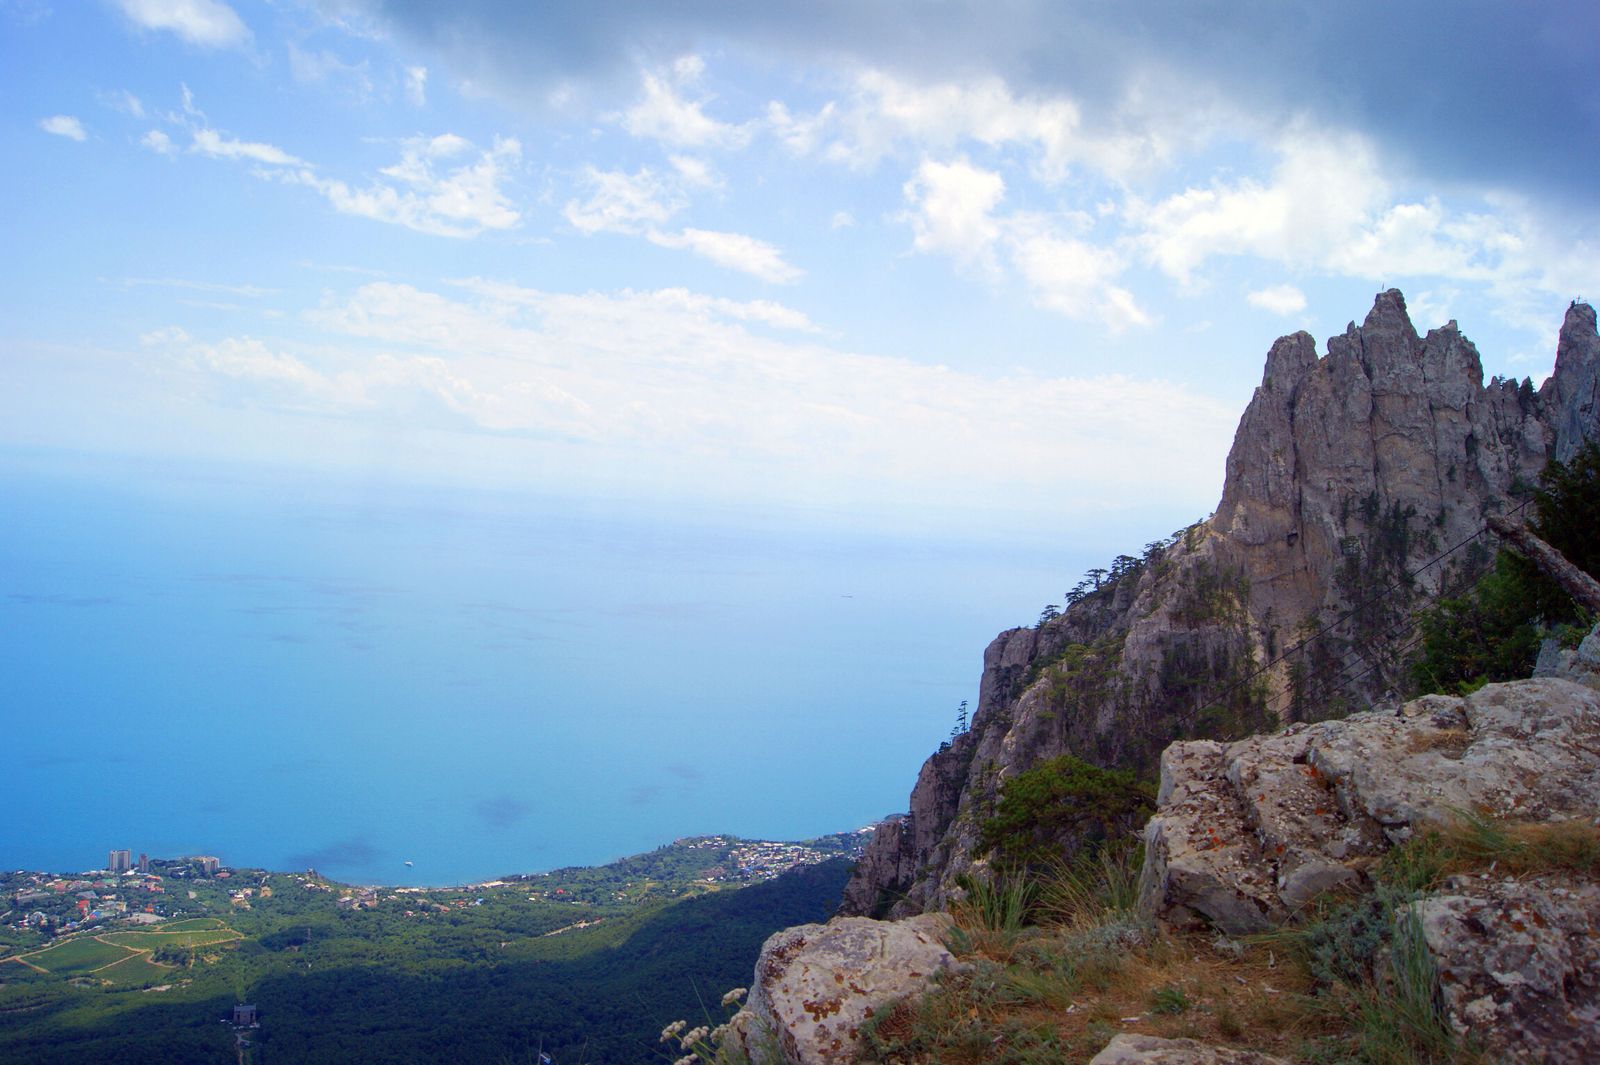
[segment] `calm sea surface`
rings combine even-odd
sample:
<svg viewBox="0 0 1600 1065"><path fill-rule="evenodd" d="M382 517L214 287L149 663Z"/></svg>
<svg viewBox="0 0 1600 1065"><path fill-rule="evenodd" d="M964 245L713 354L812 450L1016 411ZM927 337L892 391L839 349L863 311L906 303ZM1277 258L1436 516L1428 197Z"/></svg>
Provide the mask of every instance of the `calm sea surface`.
<svg viewBox="0 0 1600 1065"><path fill-rule="evenodd" d="M856 827L903 806L918 764L950 728L959 700L975 698L982 648L999 629L1027 621L1092 558L1065 559L1061 547L1003 548L922 536L817 531L829 524L768 515L667 514L506 497L265 481L151 481L134 490L97 475L9 471L0 480L0 866L70 870L100 867L112 846L159 856L212 853L228 864L317 869L346 880L438 884L607 860L695 832L791 839Z"/></svg>

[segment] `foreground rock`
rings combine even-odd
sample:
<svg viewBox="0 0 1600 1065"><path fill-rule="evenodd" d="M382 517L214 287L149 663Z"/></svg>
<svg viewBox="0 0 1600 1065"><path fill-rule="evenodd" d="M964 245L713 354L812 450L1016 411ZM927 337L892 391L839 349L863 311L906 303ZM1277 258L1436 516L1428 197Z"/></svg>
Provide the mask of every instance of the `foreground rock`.
<svg viewBox="0 0 1600 1065"><path fill-rule="evenodd" d="M1384 852L1422 830L1477 810L1522 823L1593 822L1600 810L1600 691L1563 679L1541 678L1486 687L1467 697L1426 696L1390 713L1371 712L1229 744L1201 741L1174 744L1163 756L1158 811L1146 827L1141 907L1169 923L1243 934L1264 931L1293 918L1324 891L1370 889L1367 870ZM1546 874L1513 881L1490 873L1454 878L1445 889L1413 904L1451 1024L1491 1051L1493 1061L1574 1063L1600 1061L1600 886L1574 874Z"/></svg>
<svg viewBox="0 0 1600 1065"><path fill-rule="evenodd" d="M1465 698L1426 695L1395 712L1371 712L1227 744L1199 741L1174 744L1164 753L1157 813L1146 826L1146 864L1140 893L1147 910L1172 924L1206 924L1236 935L1275 928L1328 889L1365 887L1365 867L1419 827L1442 825L1465 811L1480 810L1526 822L1593 817L1600 808L1600 692L1560 679L1536 679L1488 686Z"/></svg>
<svg viewBox="0 0 1600 1065"><path fill-rule="evenodd" d="M1123 1034L1115 1037L1110 1044L1090 1061L1088 1065L1289 1065L1283 1059L1256 1052L1213 1047L1188 1039L1166 1039L1147 1035Z"/></svg>
<svg viewBox="0 0 1600 1065"><path fill-rule="evenodd" d="M1493 1060L1534 1060L1552 1065L1586 1065L1600 1060L1600 886L1580 883L1563 886L1498 879L1461 878L1445 892L1415 904L1428 948L1439 971L1444 1000L1457 1030L1471 1035L1490 1052Z"/></svg>
<svg viewBox="0 0 1600 1065"><path fill-rule="evenodd" d="M958 965L941 940L950 924L947 914L930 914L895 923L859 918L838 918L828 923L799 926L776 933L766 941L759 957L747 1007L736 1016L730 1026L750 1060L763 1064L776 1060L794 1065L839 1065L853 1061L860 1046L860 1026L891 1000L922 992L935 974Z"/></svg>
<svg viewBox="0 0 1600 1065"><path fill-rule="evenodd" d="M1554 639L1546 640L1542 648L1534 672L1535 677L1550 677L1569 680L1600 690L1600 625L1595 630L1589 633L1575 649L1561 648Z"/></svg>

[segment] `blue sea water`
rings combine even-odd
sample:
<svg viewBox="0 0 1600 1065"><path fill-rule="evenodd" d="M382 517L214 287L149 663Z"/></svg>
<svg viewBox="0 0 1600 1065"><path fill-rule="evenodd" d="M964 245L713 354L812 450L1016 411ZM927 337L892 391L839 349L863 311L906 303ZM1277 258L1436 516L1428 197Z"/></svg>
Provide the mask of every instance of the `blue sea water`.
<svg viewBox="0 0 1600 1065"><path fill-rule="evenodd" d="M112 846L159 856L214 853L226 864L318 870L354 882L442 884L607 860L697 832L794 839L857 827L903 806L918 765L949 729L960 700L975 700L983 647L999 629L1026 622L1088 563L1043 536L1032 544L873 531L815 515L723 512L262 476L162 477L12 466L0 473L0 749L0 867L72 870L100 867Z"/></svg>

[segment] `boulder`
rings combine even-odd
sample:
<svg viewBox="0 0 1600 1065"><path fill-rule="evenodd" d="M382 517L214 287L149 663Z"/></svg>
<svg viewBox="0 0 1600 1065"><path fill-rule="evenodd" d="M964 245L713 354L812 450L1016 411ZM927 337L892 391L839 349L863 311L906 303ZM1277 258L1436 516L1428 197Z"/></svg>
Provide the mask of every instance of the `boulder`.
<svg viewBox="0 0 1600 1065"><path fill-rule="evenodd" d="M1090 1061L1088 1065L1290 1065L1284 1059L1256 1052L1214 1047L1189 1039L1168 1039L1145 1035L1119 1034Z"/></svg>
<svg viewBox="0 0 1600 1065"><path fill-rule="evenodd" d="M928 914L897 922L851 917L786 929L771 936L762 948L747 1006L729 1024L746 1055L762 1065L778 1060L793 1065L841 1065L854 1060L860 1045L860 1026L891 1001L922 992L935 974L958 966L942 939L951 924L946 914Z"/></svg>
<svg viewBox="0 0 1600 1065"><path fill-rule="evenodd" d="M1481 811L1525 821L1560 820L1600 812L1600 692L1568 681L1546 678L1488 686L1467 697L1425 696L1394 712L1371 712L1227 744L1203 740L1173 744L1164 752L1157 813L1148 824L1141 902L1148 912L1170 923L1210 925L1232 935L1259 932L1278 926L1327 889L1364 887L1366 866L1420 827L1441 824L1465 811Z"/></svg>
<svg viewBox="0 0 1600 1065"><path fill-rule="evenodd" d="M1600 1061L1600 887L1590 883L1551 884L1483 877L1459 879L1447 892L1422 899L1413 906L1440 977L1441 991L1453 1025L1488 1050L1493 1060L1573 1065Z"/></svg>
<svg viewBox="0 0 1600 1065"><path fill-rule="evenodd" d="M1467 697L1426 696L1388 713L1371 712L1229 744L1201 741L1175 744L1164 754L1157 813L1147 826L1141 907L1167 922L1240 934L1264 931L1291 918L1326 889L1366 890L1371 862L1419 830L1476 811L1523 823L1592 822L1600 812L1600 691L1562 679L1540 678L1487 686ZM1410 904L1438 978L1438 992L1450 1023L1497 1061L1572 1063L1600 1061L1600 883L1577 873L1552 871L1513 880L1494 873L1455 876L1444 889Z"/></svg>
<svg viewBox="0 0 1600 1065"><path fill-rule="evenodd" d="M1534 673L1534 677L1549 677L1568 680L1600 690L1600 624L1597 624L1575 649L1562 648L1554 639L1546 639L1541 647Z"/></svg>

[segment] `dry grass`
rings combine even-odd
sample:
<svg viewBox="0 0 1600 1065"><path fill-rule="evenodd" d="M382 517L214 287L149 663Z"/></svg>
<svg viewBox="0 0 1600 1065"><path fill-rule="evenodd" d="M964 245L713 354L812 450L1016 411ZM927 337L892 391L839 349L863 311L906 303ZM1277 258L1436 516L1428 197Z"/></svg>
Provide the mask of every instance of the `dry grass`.
<svg viewBox="0 0 1600 1065"><path fill-rule="evenodd" d="M1600 875L1600 827L1588 819L1526 824L1500 822L1470 815L1459 820L1441 834L1447 856L1445 872L1461 872L1481 869L1488 865L1517 876L1559 871L1588 875Z"/></svg>
<svg viewBox="0 0 1600 1065"><path fill-rule="evenodd" d="M1407 744L1410 753L1420 753L1435 749L1451 759L1459 759L1470 745L1471 735L1470 730L1464 729L1444 729L1429 731L1421 731L1413 733Z"/></svg>
<svg viewBox="0 0 1600 1065"><path fill-rule="evenodd" d="M1338 1031L1334 1016L1310 1000L1311 983L1304 971L1267 947L1221 949L1202 937L1149 936L1140 945L1119 950L1085 945L1081 934L1038 930L1007 947L1002 960L980 953L966 955L975 968L914 1003L900 1003L875 1024L864 1059L904 1065L1072 1062L1086 1061L1122 1032L1182 1038L1291 1057L1306 1040Z"/></svg>
<svg viewBox="0 0 1600 1065"><path fill-rule="evenodd" d="M1434 968L1414 930L1406 930L1406 901L1451 873L1493 866L1515 876L1559 869L1600 874L1600 829L1588 821L1518 826L1465 815L1458 823L1399 848L1372 869L1380 886L1372 895L1324 899L1303 917L1302 926L1246 942L1159 930L1139 917L1130 895L1138 862L1135 852L1056 869L1030 888L1002 880L955 909L951 947L971 965L918 999L897 1004L867 1025L861 1061L907 1065L1053 1065L1088 1061L1120 1032L1183 1038L1320 1065L1484 1065L1486 1058L1451 1032L1438 1009Z"/></svg>

